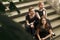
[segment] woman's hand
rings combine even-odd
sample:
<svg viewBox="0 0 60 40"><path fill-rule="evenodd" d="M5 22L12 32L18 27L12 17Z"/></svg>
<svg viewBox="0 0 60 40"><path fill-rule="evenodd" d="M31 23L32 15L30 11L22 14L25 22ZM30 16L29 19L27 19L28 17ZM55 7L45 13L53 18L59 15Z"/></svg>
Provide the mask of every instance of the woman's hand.
<svg viewBox="0 0 60 40"><path fill-rule="evenodd" d="M42 40L45 40L45 38L42 38Z"/></svg>
<svg viewBox="0 0 60 40"><path fill-rule="evenodd" d="M31 24L31 28L34 28L34 26L35 25Z"/></svg>
<svg viewBox="0 0 60 40"><path fill-rule="evenodd" d="M29 25L31 24L26 24Z"/></svg>
<svg viewBox="0 0 60 40"><path fill-rule="evenodd" d="M34 27L33 21L32 23L30 23L31 28L35 28Z"/></svg>
<svg viewBox="0 0 60 40"><path fill-rule="evenodd" d="M39 40L41 40L40 38Z"/></svg>
<svg viewBox="0 0 60 40"><path fill-rule="evenodd" d="M33 25L35 23L32 22L29 24Z"/></svg>

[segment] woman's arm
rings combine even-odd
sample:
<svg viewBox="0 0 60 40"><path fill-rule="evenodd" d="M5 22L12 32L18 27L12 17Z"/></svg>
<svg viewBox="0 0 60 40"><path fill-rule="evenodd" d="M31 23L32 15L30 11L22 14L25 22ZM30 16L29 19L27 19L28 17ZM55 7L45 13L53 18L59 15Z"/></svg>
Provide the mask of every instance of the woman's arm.
<svg viewBox="0 0 60 40"><path fill-rule="evenodd" d="M44 8L43 15L43 16L47 18L46 8L45 10Z"/></svg>
<svg viewBox="0 0 60 40"><path fill-rule="evenodd" d="M26 20L26 24L29 25L30 25L29 21L28 20L29 16L27 14L25 18Z"/></svg>
<svg viewBox="0 0 60 40"><path fill-rule="evenodd" d="M51 33L42 39L46 39L52 36L52 32L50 28L49 33Z"/></svg>
<svg viewBox="0 0 60 40"><path fill-rule="evenodd" d="M31 28L34 28L33 22L31 23L28 22L28 20L26 20L26 24L29 25L30 25Z"/></svg>
<svg viewBox="0 0 60 40"><path fill-rule="evenodd" d="M38 39L41 40L39 33L39 29L36 30L38 31L36 31Z"/></svg>
<svg viewBox="0 0 60 40"><path fill-rule="evenodd" d="M29 25L31 24L27 21L29 20L26 20L26 24Z"/></svg>
<svg viewBox="0 0 60 40"><path fill-rule="evenodd" d="M37 11L36 14L36 15L39 20L41 19Z"/></svg>

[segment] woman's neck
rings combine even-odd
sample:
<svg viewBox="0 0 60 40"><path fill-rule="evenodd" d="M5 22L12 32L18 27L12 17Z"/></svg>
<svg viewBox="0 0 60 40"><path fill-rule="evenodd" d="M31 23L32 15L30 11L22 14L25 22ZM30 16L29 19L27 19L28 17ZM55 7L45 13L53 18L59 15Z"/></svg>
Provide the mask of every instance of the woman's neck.
<svg viewBox="0 0 60 40"><path fill-rule="evenodd" d="M41 11L45 8L39 8L40 12Z"/></svg>
<svg viewBox="0 0 60 40"><path fill-rule="evenodd" d="M45 28L45 24L43 24L43 28Z"/></svg>

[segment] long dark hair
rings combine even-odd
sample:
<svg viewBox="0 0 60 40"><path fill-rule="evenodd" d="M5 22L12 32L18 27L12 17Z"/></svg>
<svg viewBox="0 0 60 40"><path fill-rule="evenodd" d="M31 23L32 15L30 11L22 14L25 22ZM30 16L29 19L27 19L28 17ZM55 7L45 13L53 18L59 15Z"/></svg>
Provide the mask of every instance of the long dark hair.
<svg viewBox="0 0 60 40"><path fill-rule="evenodd" d="M49 25L46 18L45 17L42 17L40 21L40 25L42 26L43 24L42 23L42 19L44 18L46 20L45 29L49 29Z"/></svg>

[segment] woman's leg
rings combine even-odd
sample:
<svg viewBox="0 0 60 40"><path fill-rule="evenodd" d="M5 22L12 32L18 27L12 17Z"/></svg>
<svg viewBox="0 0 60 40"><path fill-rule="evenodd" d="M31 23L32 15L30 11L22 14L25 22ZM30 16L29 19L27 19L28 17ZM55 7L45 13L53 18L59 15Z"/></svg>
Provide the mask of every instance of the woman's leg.
<svg viewBox="0 0 60 40"><path fill-rule="evenodd" d="M35 36L35 29L33 28L31 28L31 32L32 36Z"/></svg>
<svg viewBox="0 0 60 40"><path fill-rule="evenodd" d="M28 33L31 33L31 30L30 25L27 25L25 28Z"/></svg>

